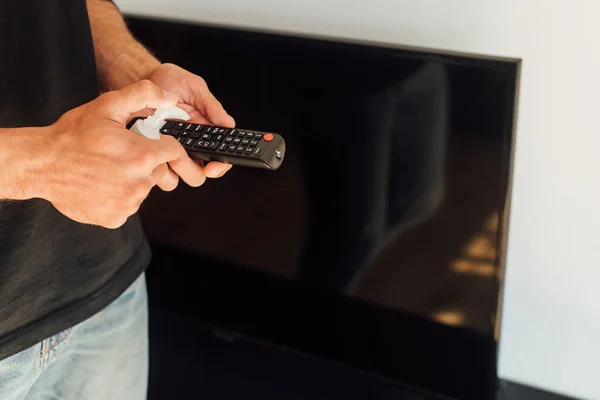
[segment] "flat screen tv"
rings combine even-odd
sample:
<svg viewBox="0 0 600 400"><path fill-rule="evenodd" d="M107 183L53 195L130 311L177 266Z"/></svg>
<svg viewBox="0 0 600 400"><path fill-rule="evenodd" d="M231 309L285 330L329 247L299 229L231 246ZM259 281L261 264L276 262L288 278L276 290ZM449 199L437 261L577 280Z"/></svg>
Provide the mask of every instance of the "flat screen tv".
<svg viewBox="0 0 600 400"><path fill-rule="evenodd" d="M287 141L287 152L281 169L274 171L237 167L223 178L209 181L199 189L182 185L172 193L154 191L140 209L144 225L154 250L154 261L148 272L151 305L195 319L222 332L284 348L448 398L483 400L492 397L495 388L498 317L510 181L519 61L323 38L301 37L194 24L129 17L130 30L162 60L176 63L202 76L241 128L280 133Z"/></svg>

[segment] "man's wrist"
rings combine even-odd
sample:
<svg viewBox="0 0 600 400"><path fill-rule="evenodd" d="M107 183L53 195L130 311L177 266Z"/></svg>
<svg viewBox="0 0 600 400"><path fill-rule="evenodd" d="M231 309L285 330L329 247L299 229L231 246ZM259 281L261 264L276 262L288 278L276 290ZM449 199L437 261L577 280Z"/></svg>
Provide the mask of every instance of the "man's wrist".
<svg viewBox="0 0 600 400"><path fill-rule="evenodd" d="M46 148L43 142L47 128L35 127L31 128L0 129L0 200L24 200L44 197L43 192L44 186L42 182L48 170L48 166L52 161L51 156L40 149Z"/></svg>

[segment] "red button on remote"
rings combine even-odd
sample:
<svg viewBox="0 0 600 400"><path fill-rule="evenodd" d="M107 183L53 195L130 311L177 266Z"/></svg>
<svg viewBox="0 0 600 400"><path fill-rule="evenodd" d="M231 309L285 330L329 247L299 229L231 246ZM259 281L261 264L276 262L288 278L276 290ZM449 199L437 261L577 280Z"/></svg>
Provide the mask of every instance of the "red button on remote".
<svg viewBox="0 0 600 400"><path fill-rule="evenodd" d="M270 141L274 138L273 134L272 134L268 133L270 134L265 134L263 138L266 141Z"/></svg>

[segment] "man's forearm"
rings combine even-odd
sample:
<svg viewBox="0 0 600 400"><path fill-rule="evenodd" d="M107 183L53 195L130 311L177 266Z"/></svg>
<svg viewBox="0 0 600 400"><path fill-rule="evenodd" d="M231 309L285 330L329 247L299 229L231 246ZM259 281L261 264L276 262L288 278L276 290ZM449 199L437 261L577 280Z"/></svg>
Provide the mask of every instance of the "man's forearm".
<svg viewBox="0 0 600 400"><path fill-rule="evenodd" d="M51 164L51 155L35 149L45 149L43 130L46 128L9 128L0 130L0 200L24 200L41 196L41 173L45 172L47 166Z"/></svg>
<svg viewBox="0 0 600 400"><path fill-rule="evenodd" d="M109 0L87 0L88 10L93 36L99 79L105 90L116 90L135 82L149 75L161 63L131 35L120 13L114 5Z"/></svg>

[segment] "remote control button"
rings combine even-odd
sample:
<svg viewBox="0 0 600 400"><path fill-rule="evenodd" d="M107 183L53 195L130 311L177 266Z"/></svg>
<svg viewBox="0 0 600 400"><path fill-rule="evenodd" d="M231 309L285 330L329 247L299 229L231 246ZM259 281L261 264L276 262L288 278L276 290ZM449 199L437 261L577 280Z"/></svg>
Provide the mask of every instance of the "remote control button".
<svg viewBox="0 0 600 400"><path fill-rule="evenodd" d="M205 127L204 125L198 124L195 130L196 132L200 132L200 134Z"/></svg>
<svg viewBox="0 0 600 400"><path fill-rule="evenodd" d="M177 129L173 129L172 131L172 135L176 137L178 137L182 132L182 131Z"/></svg>
<svg viewBox="0 0 600 400"><path fill-rule="evenodd" d="M245 131L238 131L238 137L242 138L246 136L247 132Z"/></svg>
<svg viewBox="0 0 600 400"><path fill-rule="evenodd" d="M255 147L258 143L259 142L255 140L251 140L249 144L251 147Z"/></svg>
<svg viewBox="0 0 600 400"><path fill-rule="evenodd" d="M233 139L234 141L233 137L230 136L230 137L225 138L224 144L225 143L232 143Z"/></svg>
<svg viewBox="0 0 600 400"><path fill-rule="evenodd" d="M216 136L215 136L213 140L220 142L223 138L225 136L220 134Z"/></svg>
<svg viewBox="0 0 600 400"><path fill-rule="evenodd" d="M189 139L186 139L184 143L184 147L192 147L195 141L195 140L191 138L187 138Z"/></svg>
<svg viewBox="0 0 600 400"><path fill-rule="evenodd" d="M241 142L242 145L244 146L248 145L250 141L247 139L243 139Z"/></svg>
<svg viewBox="0 0 600 400"><path fill-rule="evenodd" d="M201 133L196 131L192 131L188 133L191 138L197 139L201 137Z"/></svg>
<svg viewBox="0 0 600 400"><path fill-rule="evenodd" d="M174 127L175 125L175 121L166 121L166 122L163 126L163 128L170 129Z"/></svg>
<svg viewBox="0 0 600 400"><path fill-rule="evenodd" d="M180 136L183 137L189 137L190 132L186 131L181 131Z"/></svg>
<svg viewBox="0 0 600 400"><path fill-rule="evenodd" d="M200 140L199 140L195 143L194 147L198 148L202 148L204 144L204 141Z"/></svg>
<svg viewBox="0 0 600 400"><path fill-rule="evenodd" d="M170 134L171 130L166 128L162 128L160 131L160 133L164 134L168 134L166 135Z"/></svg>
<svg viewBox="0 0 600 400"><path fill-rule="evenodd" d="M213 150L217 149L218 145L218 142L213 142L215 141L211 142L210 143L208 147L209 149Z"/></svg>
<svg viewBox="0 0 600 400"><path fill-rule="evenodd" d="M258 134L258 133L254 135L254 139L257 141L260 141L262 138L262 134Z"/></svg>
<svg viewBox="0 0 600 400"><path fill-rule="evenodd" d="M268 142L269 141L273 140L274 137L273 134L268 133L270 134L265 134L263 139Z"/></svg>
<svg viewBox="0 0 600 400"><path fill-rule="evenodd" d="M226 135L229 131L229 129L227 128L221 128L219 127L215 133L222 135Z"/></svg>
<svg viewBox="0 0 600 400"><path fill-rule="evenodd" d="M259 147L257 147L254 153L255 156L260 156L264 153L264 149L263 149Z"/></svg>
<svg viewBox="0 0 600 400"><path fill-rule="evenodd" d="M236 153L243 153L244 151L244 147L240 146L238 146L236 150Z"/></svg>
<svg viewBox="0 0 600 400"><path fill-rule="evenodd" d="M236 148L236 146L232 145L231 144L228 148L228 152L232 153L235 152Z"/></svg>
<svg viewBox="0 0 600 400"><path fill-rule="evenodd" d="M198 126L195 124L188 124L185 128L185 130L189 131L193 131Z"/></svg>
<svg viewBox="0 0 600 400"><path fill-rule="evenodd" d="M208 134L203 134L202 137L203 140L210 140L212 139L212 135Z"/></svg>
<svg viewBox="0 0 600 400"><path fill-rule="evenodd" d="M179 123L175 123L177 124L175 125L177 129L183 130L185 126L185 123L183 122L177 122Z"/></svg>
<svg viewBox="0 0 600 400"><path fill-rule="evenodd" d="M253 149L251 148L247 148L244 153L244 154L249 155L251 155L253 151Z"/></svg>
<svg viewBox="0 0 600 400"><path fill-rule="evenodd" d="M225 152L227 150L228 146L226 143L222 143L219 148L218 150L222 152Z"/></svg>
<svg viewBox="0 0 600 400"><path fill-rule="evenodd" d="M209 149L210 147L210 143L212 143L208 141L204 141L204 143L202 147L205 149Z"/></svg>
<svg viewBox="0 0 600 400"><path fill-rule="evenodd" d="M185 139L184 137L179 137L177 140L182 144L184 143Z"/></svg>
<svg viewBox="0 0 600 400"><path fill-rule="evenodd" d="M232 137L233 137L237 136L237 132L239 132L235 129L233 129L229 132L229 136Z"/></svg>
<svg viewBox="0 0 600 400"><path fill-rule="evenodd" d="M246 138L249 139L253 139L254 137L254 133L250 132L249 131L246 135Z"/></svg>
<svg viewBox="0 0 600 400"><path fill-rule="evenodd" d="M241 139L237 138L233 140L233 144L235 145L239 145L241 143Z"/></svg>

